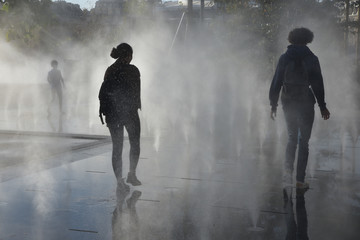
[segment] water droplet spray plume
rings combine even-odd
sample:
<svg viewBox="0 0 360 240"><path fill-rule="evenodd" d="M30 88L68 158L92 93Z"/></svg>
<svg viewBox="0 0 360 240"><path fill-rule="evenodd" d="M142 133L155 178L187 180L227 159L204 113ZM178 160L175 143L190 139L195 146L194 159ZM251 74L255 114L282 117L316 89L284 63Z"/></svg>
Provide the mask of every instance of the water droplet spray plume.
<svg viewBox="0 0 360 240"><path fill-rule="evenodd" d="M98 118L98 104L97 95L106 69L113 61L109 56L111 48L122 42L128 42L133 46L134 52L133 64L140 69L142 77L142 122L143 134L152 137L154 149L158 157L169 158L168 165L158 165L154 166L164 175L222 181L228 183L236 182L240 187L228 184L209 193L211 201L220 195L235 194L237 200L230 203L234 206L240 205L248 210L253 230L259 230L258 221L262 200L260 192L267 190L258 179L265 173L270 175L271 168L258 167L268 159L260 159L259 153L266 150L267 140L276 142L275 149L283 149L278 145L285 145L280 138L286 130L279 106L276 123L269 121L268 91L273 72L264 71L258 60L253 58L254 52L260 54L263 49L256 49L250 44L259 41L258 36L254 36L247 32L240 33L236 42L226 40L223 33L229 30L223 25L215 31L205 29L197 29L199 34L189 32L185 40L180 38L181 29L159 22L159 24L138 30L134 28L131 35L125 35L110 44L100 37L85 45L70 45L66 47L60 60L60 66L65 78L65 112L64 131L92 134L109 134L107 128L101 124ZM0 124L3 129L53 131L46 118L46 110L50 96L46 78L52 56L23 56L8 43L1 42L0 51L8 50L9 55L26 63L10 62L1 54L0 59L2 71L5 77L1 79L1 83L8 87L3 107L5 121ZM321 23L307 19L297 24L307 26L315 32L315 43L309 47L319 56L325 81L328 105L338 116L347 116L347 110L343 105L350 106L353 100L345 104L341 99L345 94L353 94L351 78L346 66L342 69L332 67L339 65L338 48L333 42L331 47L323 46L334 32L324 30ZM22 88L31 81L35 82L38 86L37 90L27 95L13 86L17 80ZM277 53L278 57L285 49L288 29L284 29L279 38L284 40L277 44L283 46ZM272 162L282 164L283 156L280 152ZM25 105L26 98L32 98L33 106ZM218 162L229 164L230 168L220 168ZM344 147L348 144L343 136L341 143ZM339 86L338 79L342 79L346 83ZM341 117L335 117L334 121L341 123ZM315 145L310 151L318 151ZM168 146L177 146L170 151ZM74 55L83 57L71 59ZM25 116L26 111L33 113ZM212 34L218 30L221 34ZM314 134L318 126L314 125ZM219 19L212 19L216 24ZM29 124L24 124L24 117ZM274 129L274 134L267 133ZM353 136L356 142L359 137ZM271 130L268 126L276 126ZM203 221L211 221L205 217Z"/></svg>

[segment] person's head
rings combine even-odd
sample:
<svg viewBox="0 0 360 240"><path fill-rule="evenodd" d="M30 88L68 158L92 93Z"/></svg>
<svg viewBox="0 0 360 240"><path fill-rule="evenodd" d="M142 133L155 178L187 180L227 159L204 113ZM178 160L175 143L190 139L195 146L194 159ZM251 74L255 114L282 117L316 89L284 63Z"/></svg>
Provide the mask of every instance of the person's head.
<svg viewBox="0 0 360 240"><path fill-rule="evenodd" d="M296 28L291 31L290 32L288 36L288 40L291 44L296 45L307 45L307 44L312 42L314 37L314 36L313 32L306 28L300 27L302 28Z"/></svg>
<svg viewBox="0 0 360 240"><path fill-rule="evenodd" d="M53 68L57 68L58 64L57 60L53 60L51 61L51 65Z"/></svg>
<svg viewBox="0 0 360 240"><path fill-rule="evenodd" d="M117 46L118 47L112 49L110 56L115 59L119 59L122 62L127 64L131 62L132 58L133 51L131 46L129 44L125 43L121 43L121 44Z"/></svg>

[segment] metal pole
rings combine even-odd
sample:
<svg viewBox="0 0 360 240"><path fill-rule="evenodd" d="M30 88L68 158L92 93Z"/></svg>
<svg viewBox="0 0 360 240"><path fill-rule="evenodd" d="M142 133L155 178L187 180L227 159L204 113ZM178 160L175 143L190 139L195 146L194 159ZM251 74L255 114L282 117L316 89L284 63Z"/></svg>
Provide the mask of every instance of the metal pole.
<svg viewBox="0 0 360 240"><path fill-rule="evenodd" d="M191 18L192 18L193 6L193 0L188 0L188 17Z"/></svg>
<svg viewBox="0 0 360 240"><path fill-rule="evenodd" d="M205 3L204 5L205 0L201 0L200 3L201 3L200 10L200 19L202 23L204 20L204 7Z"/></svg>
<svg viewBox="0 0 360 240"><path fill-rule="evenodd" d="M171 45L170 50L171 51L173 47L178 34L180 28L185 14L185 12L183 12L183 13L180 20L175 34Z"/></svg>
<svg viewBox="0 0 360 240"><path fill-rule="evenodd" d="M359 2L357 16L358 17L357 21L358 19L357 30L357 46L356 57L357 55L356 59L356 63L358 68L360 67L360 58L359 60L360 56L360 4Z"/></svg>
<svg viewBox="0 0 360 240"><path fill-rule="evenodd" d="M185 31L185 39L187 39L187 36L189 28L191 28L193 23L193 0L188 0L188 4L187 19Z"/></svg>
<svg viewBox="0 0 360 240"><path fill-rule="evenodd" d="M349 14L350 4L350 0L346 0L346 2L345 0L346 4L345 15L346 13L345 20L345 53L348 54L348 48L349 32Z"/></svg>

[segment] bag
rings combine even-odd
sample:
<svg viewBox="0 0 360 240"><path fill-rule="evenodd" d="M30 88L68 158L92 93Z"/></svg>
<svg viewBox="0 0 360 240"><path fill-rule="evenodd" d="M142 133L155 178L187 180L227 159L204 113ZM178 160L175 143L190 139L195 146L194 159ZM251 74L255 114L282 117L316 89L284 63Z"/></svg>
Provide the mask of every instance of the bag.
<svg viewBox="0 0 360 240"><path fill-rule="evenodd" d="M125 116L129 111L129 106L127 92L125 88L125 91L118 81L114 79L110 79L104 81L101 86L99 93L100 106L99 111L99 116L102 123L104 125L103 114L109 119L117 119L121 116ZM122 85L124 84L122 80Z"/></svg>
<svg viewBox="0 0 360 240"><path fill-rule="evenodd" d="M309 96L309 78L307 69L303 60L301 59L290 60L285 69L284 79L283 83L282 92L282 97L281 95L283 101L302 101L306 100Z"/></svg>
<svg viewBox="0 0 360 240"><path fill-rule="evenodd" d="M109 94L109 89L112 89L109 83L111 82L107 81L104 81L101 86L99 93L99 104L100 102L99 111L99 116L102 124L104 124L103 115L108 116L110 115L112 107L111 94Z"/></svg>

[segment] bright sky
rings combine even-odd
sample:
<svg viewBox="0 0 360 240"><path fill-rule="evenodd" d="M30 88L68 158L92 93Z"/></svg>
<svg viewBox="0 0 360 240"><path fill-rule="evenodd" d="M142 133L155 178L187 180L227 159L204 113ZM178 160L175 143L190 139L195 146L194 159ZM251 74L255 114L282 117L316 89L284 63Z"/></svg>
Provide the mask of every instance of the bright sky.
<svg viewBox="0 0 360 240"><path fill-rule="evenodd" d="M66 0L64 1L76 4L79 4L81 9L84 9L85 8L89 10L95 7L95 2L96 4L97 0ZM178 1L176 0L165 0L168 1ZM58 1L56 0L51 0L54 1Z"/></svg>
<svg viewBox="0 0 360 240"><path fill-rule="evenodd" d="M66 0L64 1L76 4L79 4L81 9L84 9L85 8L89 10L95 7L95 4L97 0ZM57 1L55 0L54 0L52 1Z"/></svg>

